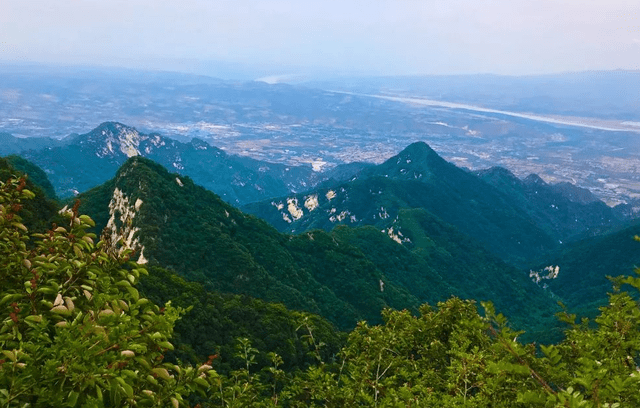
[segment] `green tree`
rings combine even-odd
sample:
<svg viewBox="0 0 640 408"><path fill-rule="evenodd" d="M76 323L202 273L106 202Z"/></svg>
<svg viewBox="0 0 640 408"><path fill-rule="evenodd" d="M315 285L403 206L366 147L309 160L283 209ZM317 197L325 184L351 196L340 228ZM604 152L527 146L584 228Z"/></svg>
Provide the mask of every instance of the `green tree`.
<svg viewBox="0 0 640 408"><path fill-rule="evenodd" d="M328 360L324 354L326 347L311 316L304 315L295 332L315 363L304 371L284 372L282 356L269 354L270 364L260 365L259 353L248 337L240 336L236 350L237 365L225 377L211 368L215 355L198 367L164 362L165 354L174 348L170 341L175 323L184 310L167 303L163 309L141 296L135 286L147 270L128 260L129 254L103 242L94 245L95 236L87 231L95 224L88 216L78 215L77 206L65 213L65 224L30 236L20 216L23 201L35 196L26 187L26 180L12 178L0 187L0 407L83 406L186 406L196 403L206 406L239 407L544 407L640 407L640 309L637 298L619 290L623 285L640 290L640 276L617 278L609 300L595 320L576 322L575 316L565 313L559 316L568 325L564 340L552 345L521 344L521 333L510 329L504 316L495 313L492 304L484 304L485 314L480 314L474 301L452 298L435 306L422 305L418 317L407 311L384 310L382 325L358 324L339 353Z"/></svg>
<svg viewBox="0 0 640 408"><path fill-rule="evenodd" d="M135 285L146 270L128 260L129 253L110 250L103 242L94 245L95 235L86 231L95 224L88 216L78 215L76 207L65 214L68 224L64 226L54 226L47 233L30 236L19 215L23 201L35 197L26 187L25 179L11 178L6 183L0 182L0 280L2 287L0 294L0 406L187 406L187 397L198 392L204 393L217 373L206 363L199 367L181 366L163 362L164 353L174 348L170 341L174 324L182 312L168 304L161 308L139 295Z"/></svg>

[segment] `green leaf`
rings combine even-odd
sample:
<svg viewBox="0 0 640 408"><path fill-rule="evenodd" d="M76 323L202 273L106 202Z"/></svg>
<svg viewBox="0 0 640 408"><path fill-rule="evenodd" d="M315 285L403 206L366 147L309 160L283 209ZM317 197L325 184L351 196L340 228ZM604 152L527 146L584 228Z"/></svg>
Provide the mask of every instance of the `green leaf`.
<svg viewBox="0 0 640 408"><path fill-rule="evenodd" d="M195 383L201 386L206 388L209 387L209 384L205 379L200 377L196 377L194 380Z"/></svg>
<svg viewBox="0 0 640 408"><path fill-rule="evenodd" d="M27 227L23 224L18 222L12 222L11 225L24 231L25 232L29 231L28 230Z"/></svg>
<svg viewBox="0 0 640 408"><path fill-rule="evenodd" d="M40 315L30 315L26 317L25 320L28 321L36 323L40 323L42 320L42 316Z"/></svg>
<svg viewBox="0 0 640 408"><path fill-rule="evenodd" d="M80 215L79 218L82 222L90 226L91 227L95 227L95 223L89 216L85 215Z"/></svg>
<svg viewBox="0 0 640 408"><path fill-rule="evenodd" d="M17 300L21 299L23 296L24 295L17 293L19 294L8 294L4 296L3 297L0 301L0 305L11 302Z"/></svg>
<svg viewBox="0 0 640 408"><path fill-rule="evenodd" d="M133 398L133 389L130 385L126 383L122 383L122 387L125 393L129 398Z"/></svg>
<svg viewBox="0 0 640 408"><path fill-rule="evenodd" d="M67 399L67 404L72 407L73 407L77 404L78 396L79 398L79 393L75 391L71 391L68 396Z"/></svg>
<svg viewBox="0 0 640 408"><path fill-rule="evenodd" d="M166 380L170 380L172 377L169 373L166 368L158 367L151 370L151 372L155 374L160 378Z"/></svg>

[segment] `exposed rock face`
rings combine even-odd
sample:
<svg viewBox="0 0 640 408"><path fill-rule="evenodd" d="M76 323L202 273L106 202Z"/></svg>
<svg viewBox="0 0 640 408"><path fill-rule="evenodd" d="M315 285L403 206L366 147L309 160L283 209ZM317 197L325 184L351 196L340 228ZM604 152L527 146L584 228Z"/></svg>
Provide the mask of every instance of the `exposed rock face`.
<svg viewBox="0 0 640 408"><path fill-rule="evenodd" d="M358 171L363 165L339 168L339 173L329 171L325 173L314 172L310 165L296 166L264 162L245 157L231 155L197 138L185 143L154 133L145 135L134 128L116 122L105 122L86 134L76 135L65 142L49 148L25 151L23 156L43 168L60 197L76 195L107 181L128 158L139 156L151 159L169 169L177 171L180 175L189 176L198 184L216 193L228 202L238 205L281 196L310 188L334 176L347 177ZM3 140L0 136L0 146Z"/></svg>
<svg viewBox="0 0 640 408"><path fill-rule="evenodd" d="M140 209L143 203L141 199L136 199L135 203L131 203L129 199L120 189L116 187L109 205L109 210L110 218L103 232L103 237L111 246L114 251L121 253L128 249L133 250L140 253L137 263L142 264L148 263L143 254L145 248L139 244L139 234L140 229L134 225L134 219L137 213Z"/></svg>

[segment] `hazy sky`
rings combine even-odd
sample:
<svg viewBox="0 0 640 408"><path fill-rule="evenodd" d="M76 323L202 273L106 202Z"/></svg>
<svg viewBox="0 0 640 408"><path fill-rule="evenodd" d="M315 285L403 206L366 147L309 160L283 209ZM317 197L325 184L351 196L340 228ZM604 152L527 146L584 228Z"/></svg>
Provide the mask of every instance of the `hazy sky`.
<svg viewBox="0 0 640 408"><path fill-rule="evenodd" d="M408 74L483 73L521 74L602 69L640 69L640 0L321 0L179 0L0 0L0 61L75 63L189 71L215 75L221 66L233 69L242 67L253 75L305 75L321 73Z"/></svg>

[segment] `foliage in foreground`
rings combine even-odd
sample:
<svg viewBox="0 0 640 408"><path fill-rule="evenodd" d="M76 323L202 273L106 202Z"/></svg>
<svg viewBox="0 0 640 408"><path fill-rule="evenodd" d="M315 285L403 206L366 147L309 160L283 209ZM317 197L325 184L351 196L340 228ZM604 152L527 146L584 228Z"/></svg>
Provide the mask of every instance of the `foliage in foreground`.
<svg viewBox="0 0 640 408"><path fill-rule="evenodd" d="M207 364L197 368L179 366L163 362L164 354L174 346L169 342L174 324L182 311L168 305L162 310L146 299L140 297L135 285L145 270L127 263L127 252L120 254L106 251L102 244L94 245L95 236L84 231L94 224L88 216L79 216L74 210L68 213L69 226L55 226L45 234L33 234L37 241L32 244L19 215L22 200L35 196L26 187L23 179L0 183L0 281L3 287L0 298L0 406L162 406L183 404L185 397L208 385L215 373Z"/></svg>
<svg viewBox="0 0 640 408"><path fill-rule="evenodd" d="M357 406L401 407L640 407L640 374L638 370L640 351L640 307L627 293L613 293L594 322L574 323L574 316L562 316L569 325L563 342L548 346L524 345L488 303L484 317L478 314L475 302L453 298L434 307L422 306L418 317L406 311L384 311L384 324L372 326L362 322L350 335L346 346L329 361L323 358L323 345L314 335L314 326L307 320L300 325L316 363L304 371L285 374L281 356L270 354L270 365L258 371L255 363L258 352L247 339L240 339L236 351L244 366L221 376L206 363L197 368L163 362L164 355L174 347L169 341L181 310L167 305L162 309L140 296L135 286L144 269L127 261L127 251L120 254L92 241L96 238L86 231L94 222L72 210L68 215L69 226L53 228L45 234L35 234L33 243L20 219L21 201L33 196L22 179L0 184L0 283L0 406L216 406L352 407ZM640 289L640 278L630 277L618 281Z"/></svg>

